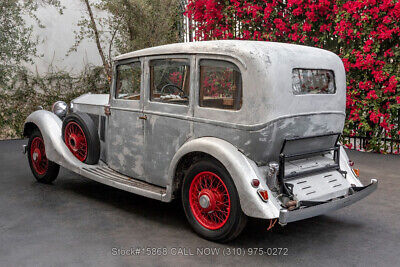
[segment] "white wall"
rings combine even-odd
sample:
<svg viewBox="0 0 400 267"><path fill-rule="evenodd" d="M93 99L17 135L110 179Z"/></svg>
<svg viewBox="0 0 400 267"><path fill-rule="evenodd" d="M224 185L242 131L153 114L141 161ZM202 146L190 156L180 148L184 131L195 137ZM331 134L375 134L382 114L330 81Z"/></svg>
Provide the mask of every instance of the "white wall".
<svg viewBox="0 0 400 267"><path fill-rule="evenodd" d="M27 67L33 71L37 70L40 74L48 71L51 64L55 69L69 71L77 74L87 64L101 65L101 59L98 53L96 45L93 41L83 41L79 47L77 52L72 52L67 58L66 54L75 41L74 30L80 30L76 25L81 16L87 16L85 7L80 0L61 0L62 5L66 7L63 15L60 15L56 9L52 7L40 7L36 14L46 28L40 29L31 19L27 19L27 24L34 24L34 34L38 36L43 42L38 45L38 54L42 54L43 57L35 59L35 64Z"/></svg>

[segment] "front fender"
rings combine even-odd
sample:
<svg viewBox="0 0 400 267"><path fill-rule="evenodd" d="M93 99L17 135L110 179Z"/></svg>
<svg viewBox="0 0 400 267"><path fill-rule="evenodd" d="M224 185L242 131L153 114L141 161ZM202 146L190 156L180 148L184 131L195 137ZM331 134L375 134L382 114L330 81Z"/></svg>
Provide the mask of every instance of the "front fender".
<svg viewBox="0 0 400 267"><path fill-rule="evenodd" d="M279 217L279 212L280 206L267 186L265 176L253 161L249 159L234 146L228 142L224 140L212 137L203 137L186 142L176 153L171 163L168 174L170 182L174 180L176 168L181 158L187 154L193 152L202 152L210 155L220 161L225 167L231 176L237 189L239 195L241 207L244 213L249 216L266 219L270 219ZM262 201L257 192L258 189L263 189L268 191L270 197L267 203ZM260 180L260 185L257 189L252 187L251 183L252 179L256 179Z"/></svg>
<svg viewBox="0 0 400 267"><path fill-rule="evenodd" d="M84 164L77 159L73 155L65 144L62 138L62 121L54 113L44 110L39 110L30 114L27 118L24 125L24 133L27 134L26 129L35 125L40 131L42 135L44 141L46 153L47 158L52 161L68 169L77 171L81 166L82 168Z"/></svg>

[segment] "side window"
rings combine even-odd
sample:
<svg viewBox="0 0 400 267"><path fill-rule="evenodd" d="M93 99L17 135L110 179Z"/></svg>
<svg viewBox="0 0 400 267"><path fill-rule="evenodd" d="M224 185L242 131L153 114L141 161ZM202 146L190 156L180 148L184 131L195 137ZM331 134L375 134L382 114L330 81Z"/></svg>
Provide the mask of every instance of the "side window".
<svg viewBox="0 0 400 267"><path fill-rule="evenodd" d="M117 74L116 95L116 99L135 100L140 100L141 75L141 62L135 62L131 63L117 66Z"/></svg>
<svg viewBox="0 0 400 267"><path fill-rule="evenodd" d="M165 59L161 60L154 60L150 61L150 101L178 104L188 105L189 101L190 83L190 62L186 59Z"/></svg>
<svg viewBox="0 0 400 267"><path fill-rule="evenodd" d="M200 98L199 105L202 107L207 107L232 110L240 110L242 103L242 80L240 71L238 67L232 63L220 60L200 60L200 85L199 90Z"/></svg>

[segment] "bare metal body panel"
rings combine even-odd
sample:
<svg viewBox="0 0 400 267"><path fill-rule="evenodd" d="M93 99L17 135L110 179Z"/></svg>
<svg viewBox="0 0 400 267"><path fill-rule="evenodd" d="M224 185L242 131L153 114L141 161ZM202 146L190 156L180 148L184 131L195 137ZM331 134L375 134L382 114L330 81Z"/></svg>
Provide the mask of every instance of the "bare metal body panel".
<svg viewBox="0 0 400 267"><path fill-rule="evenodd" d="M144 144L143 121L138 118L142 115L140 111L122 110L111 108L111 114L108 118L108 126L106 139L107 141L107 164L113 169L128 176L144 180L146 178L144 169L145 167Z"/></svg>

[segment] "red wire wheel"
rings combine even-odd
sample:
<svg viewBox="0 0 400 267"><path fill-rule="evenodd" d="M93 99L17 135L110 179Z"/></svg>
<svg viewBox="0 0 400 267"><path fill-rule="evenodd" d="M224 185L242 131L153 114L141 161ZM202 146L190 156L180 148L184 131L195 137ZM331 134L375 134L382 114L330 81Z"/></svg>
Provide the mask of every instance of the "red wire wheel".
<svg viewBox="0 0 400 267"><path fill-rule="evenodd" d="M44 175L47 171L49 163L47 158L46 156L44 143L43 139L39 137L35 137L32 141L30 150L31 156L30 154L31 158L32 165L37 174L42 175Z"/></svg>
<svg viewBox="0 0 400 267"><path fill-rule="evenodd" d="M192 213L198 222L204 227L210 230L216 230L222 228L228 220L231 209L231 203L229 194L226 185L219 176L212 172L204 171L197 174L192 181L189 190L189 202Z"/></svg>
<svg viewBox="0 0 400 267"><path fill-rule="evenodd" d="M86 137L83 130L82 129L79 124L73 121L70 121L65 127L65 132L64 136L65 142L70 151L73 153L76 158L82 162L86 160L88 153L88 146Z"/></svg>

